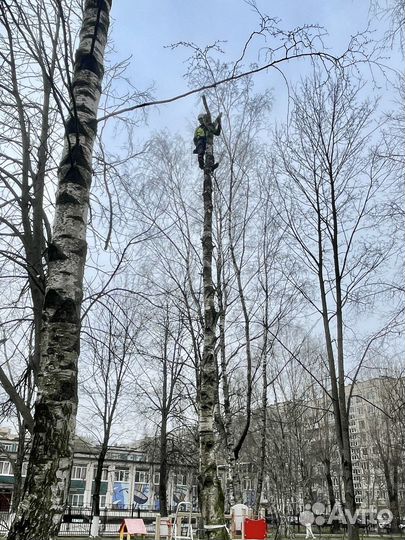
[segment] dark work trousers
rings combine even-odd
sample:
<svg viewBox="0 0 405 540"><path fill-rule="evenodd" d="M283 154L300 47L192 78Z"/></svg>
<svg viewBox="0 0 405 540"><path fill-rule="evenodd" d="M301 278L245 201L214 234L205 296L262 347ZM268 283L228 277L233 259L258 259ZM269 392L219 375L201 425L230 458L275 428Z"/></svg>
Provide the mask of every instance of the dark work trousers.
<svg viewBox="0 0 405 540"><path fill-rule="evenodd" d="M204 158L206 147L206 138L199 138L197 141L195 151L194 149L193 153L197 154L198 158L199 167L204 170Z"/></svg>

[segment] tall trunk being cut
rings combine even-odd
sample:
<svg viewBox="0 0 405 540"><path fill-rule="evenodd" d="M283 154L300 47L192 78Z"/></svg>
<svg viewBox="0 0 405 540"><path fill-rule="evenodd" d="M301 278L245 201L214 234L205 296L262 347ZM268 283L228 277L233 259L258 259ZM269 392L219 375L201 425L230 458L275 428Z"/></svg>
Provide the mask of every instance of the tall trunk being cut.
<svg viewBox="0 0 405 540"><path fill-rule="evenodd" d="M203 356L201 366L201 372L199 414L200 462L199 481L199 498L202 518L204 526L224 524L224 498L221 486L217 474L217 467L215 453L215 442L214 417L218 384L218 377L215 354L215 348L217 315L214 303L214 291L212 273L213 245L212 238L212 216L213 212L212 191L212 168L214 164L213 151L213 135L209 135L207 139L203 192L204 212L204 220L202 241L203 255L204 324L204 337ZM205 99L203 98L208 115L210 115ZM219 528L217 536L222 536L222 532Z"/></svg>
<svg viewBox="0 0 405 540"><path fill-rule="evenodd" d="M77 366L80 344L80 312L83 293L83 277L87 246L86 236L89 193L92 177L92 155L97 126L97 113L103 73L104 53L107 38L111 0L85 0L79 47L76 53L74 72L71 88L70 114L66 124L64 152L59 170L52 243L48 245L49 274L44 303L40 366L38 380L38 395L35 407L34 426L24 497L8 536L8 540L54 540L57 535L67 498L72 460L77 406Z"/></svg>

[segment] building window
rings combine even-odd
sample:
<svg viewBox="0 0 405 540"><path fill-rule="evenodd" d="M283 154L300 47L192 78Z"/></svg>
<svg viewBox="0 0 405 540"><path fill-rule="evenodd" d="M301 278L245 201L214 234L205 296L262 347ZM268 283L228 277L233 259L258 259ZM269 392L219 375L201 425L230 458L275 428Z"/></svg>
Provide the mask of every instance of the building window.
<svg viewBox="0 0 405 540"><path fill-rule="evenodd" d="M129 470L127 469L115 469L114 474L114 480L120 482L127 482L129 479Z"/></svg>
<svg viewBox="0 0 405 540"><path fill-rule="evenodd" d="M103 481L108 481L108 470L107 468L103 468L102 470L102 474L101 479ZM93 479L95 479L97 470L97 465L94 465L93 474Z"/></svg>
<svg viewBox="0 0 405 540"><path fill-rule="evenodd" d="M27 475L28 463L29 462L23 462L21 470L21 476L25 477Z"/></svg>
<svg viewBox="0 0 405 540"><path fill-rule="evenodd" d="M155 485L159 485L160 483L160 473L158 472L154 474L153 478L153 482Z"/></svg>
<svg viewBox="0 0 405 540"><path fill-rule="evenodd" d="M128 456L128 460L130 461L141 462L145 462L146 460L146 455L142 453L143 454L138 454L129 454Z"/></svg>
<svg viewBox="0 0 405 540"><path fill-rule="evenodd" d="M178 486L186 486L187 484L186 479L186 475L184 474L176 474L174 477L174 484Z"/></svg>
<svg viewBox="0 0 405 540"><path fill-rule="evenodd" d="M87 466L83 465L74 465L72 469L71 479L76 480L86 480Z"/></svg>
<svg viewBox="0 0 405 540"><path fill-rule="evenodd" d="M84 502L84 495L82 494L70 494L68 498L68 504L69 506L78 507L82 507Z"/></svg>
<svg viewBox="0 0 405 540"><path fill-rule="evenodd" d="M140 470L136 470L135 473L135 483L146 484L150 483L149 482L149 473L148 471Z"/></svg>
<svg viewBox="0 0 405 540"><path fill-rule="evenodd" d="M0 450L2 450L6 452L16 452L17 450L17 444L15 443L1 443L0 446Z"/></svg>
<svg viewBox="0 0 405 540"><path fill-rule="evenodd" d="M250 478L244 478L242 482L242 489L245 490L251 490L252 488L252 482Z"/></svg>
<svg viewBox="0 0 405 540"><path fill-rule="evenodd" d="M0 474L3 475L13 475L10 462L6 461L0 461Z"/></svg>
<svg viewBox="0 0 405 540"><path fill-rule="evenodd" d="M127 457L127 454L117 453L108 453L108 457L111 459L118 460L122 460Z"/></svg>

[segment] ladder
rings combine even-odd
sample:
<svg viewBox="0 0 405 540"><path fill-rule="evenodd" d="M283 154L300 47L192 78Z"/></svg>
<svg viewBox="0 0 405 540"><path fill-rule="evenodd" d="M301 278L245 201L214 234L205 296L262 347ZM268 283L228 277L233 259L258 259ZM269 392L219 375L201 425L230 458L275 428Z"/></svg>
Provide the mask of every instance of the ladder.
<svg viewBox="0 0 405 540"><path fill-rule="evenodd" d="M191 519L192 517L192 503L184 501L178 503L176 511L172 533L172 540L193 540L193 532ZM183 530L187 534L183 535ZM185 520L185 523L182 521Z"/></svg>

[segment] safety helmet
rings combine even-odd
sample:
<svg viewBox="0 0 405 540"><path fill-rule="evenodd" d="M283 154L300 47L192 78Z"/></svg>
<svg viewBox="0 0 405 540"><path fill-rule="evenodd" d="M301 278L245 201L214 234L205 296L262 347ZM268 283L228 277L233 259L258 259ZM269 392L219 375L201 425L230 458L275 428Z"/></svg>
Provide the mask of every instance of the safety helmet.
<svg viewBox="0 0 405 540"><path fill-rule="evenodd" d="M205 119L205 114L202 113L198 115L198 120L201 121Z"/></svg>

